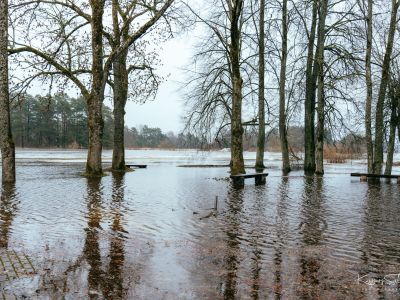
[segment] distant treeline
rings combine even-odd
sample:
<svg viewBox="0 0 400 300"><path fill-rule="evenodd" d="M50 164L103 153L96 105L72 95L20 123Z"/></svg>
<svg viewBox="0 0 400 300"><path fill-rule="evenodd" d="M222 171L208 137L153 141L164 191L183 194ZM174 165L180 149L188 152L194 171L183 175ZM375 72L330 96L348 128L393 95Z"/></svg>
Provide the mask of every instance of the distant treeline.
<svg viewBox="0 0 400 300"><path fill-rule="evenodd" d="M45 148L49 147L66 148L86 148L88 141L87 116L87 111L85 102L79 98L71 98L64 94L51 97L32 96L27 95L17 103L13 105L11 116L13 136L17 147L24 147ZM113 131L113 119L111 110L105 106L103 107L104 123L104 147L112 147Z"/></svg>
<svg viewBox="0 0 400 300"><path fill-rule="evenodd" d="M87 115L87 109L84 100L80 98L71 98L64 94L60 94L50 98L39 96L32 96L28 95L18 103L14 103L12 111L12 127L14 139L17 147L48 148L87 148L88 142ZM175 135L173 132L163 133L160 128L151 128L145 125L138 128L133 127L131 128L125 127L125 146L129 148L202 148L204 145L200 139L191 134L182 134ZM105 148L112 148L113 144L113 133L114 121L111 109L106 106L103 107L104 129L103 144Z"/></svg>
<svg viewBox="0 0 400 300"><path fill-rule="evenodd" d="M13 133L15 141L17 147L48 148L87 148L88 138L86 103L80 98L71 98L64 94L59 94L51 98L39 96L27 96L18 103L13 104L12 117ZM151 128L146 125L132 128L125 127L125 147L130 148L196 149L218 149L230 147L230 130L221 133L219 139L211 143L205 138L198 137L190 133L182 133L176 134L172 132L165 133L159 128ZM104 148L113 148L113 131L114 121L112 112L109 107L103 106L104 126ZM289 143L293 152L302 152L304 148L304 127L289 127L288 134ZM280 151L279 131L275 128L267 132L265 148L269 151ZM244 150L255 150L257 145L257 131L250 127L245 132L243 138ZM360 137L349 137L343 139L339 144L344 144L354 152L363 152L364 140ZM327 144L331 146L334 142L327 133Z"/></svg>

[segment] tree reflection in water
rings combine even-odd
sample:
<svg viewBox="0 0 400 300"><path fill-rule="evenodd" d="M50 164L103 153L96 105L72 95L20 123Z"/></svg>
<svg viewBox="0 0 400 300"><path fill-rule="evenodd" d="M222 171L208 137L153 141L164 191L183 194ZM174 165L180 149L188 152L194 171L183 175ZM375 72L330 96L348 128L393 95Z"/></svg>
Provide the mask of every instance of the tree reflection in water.
<svg viewBox="0 0 400 300"><path fill-rule="evenodd" d="M252 249L251 266L252 281L250 295L252 299L258 299L260 298L259 294L262 289L262 280L261 275L263 263L262 262L263 253L262 246L260 246L260 240L262 240L263 232L258 232L257 228L252 227L252 236L249 244ZM264 218L265 202L265 186L257 186L255 192L254 211L258 213L255 217L255 226L260 226L263 218Z"/></svg>
<svg viewBox="0 0 400 300"><path fill-rule="evenodd" d="M102 261L101 260L101 255L99 243L99 236L101 228L100 224L102 216L102 205L101 178L89 178L87 181L87 192L88 224L85 230L86 232L85 243L83 253L90 267L88 278L89 297L96 298L104 281L103 272L101 268Z"/></svg>
<svg viewBox="0 0 400 300"><path fill-rule="evenodd" d="M300 277L301 285L299 289L301 299L319 299L319 292L321 288L320 283L319 273L321 266L321 262L322 248L317 248L322 245L323 233L326 229L326 218L324 214L324 205L325 201L324 188L324 177L306 176L304 178L304 190L301 207L301 222L299 228L302 236L303 248L300 255L301 279Z"/></svg>
<svg viewBox="0 0 400 300"><path fill-rule="evenodd" d="M123 270L125 258L124 243L125 238L123 235L124 232L121 208L124 198L124 174L113 174L112 198L111 209L112 220L109 259L109 263L107 268L103 271L99 237L102 229L100 224L102 220L103 201L102 196L101 179L88 179L87 184L88 198L87 196L88 216L88 225L86 229L86 234L84 250L84 255L90 267L88 278L89 297L93 298L97 298L101 291L106 299L122 299L124 295L123 280Z"/></svg>
<svg viewBox="0 0 400 300"><path fill-rule="evenodd" d="M392 274L399 274L400 272L398 265L400 261L398 249L397 245L399 240L400 220L399 216L400 206L398 195L400 193L398 185L385 183L378 180L371 180L367 183L368 187L366 192L364 208L364 215L362 220L363 226L363 235L360 248L361 256L364 265L360 273L361 276L366 276L364 280L371 279L381 280L385 275ZM375 284L368 288L368 293L370 297L385 299L392 297L400 290L400 282L398 281L394 285L380 284ZM400 278L396 275L396 279Z"/></svg>
<svg viewBox="0 0 400 300"><path fill-rule="evenodd" d="M12 223L17 211L17 204L15 184L11 183L3 183L1 191L0 208L0 247L6 249L8 248L10 231Z"/></svg>
<svg viewBox="0 0 400 300"><path fill-rule="evenodd" d="M121 210L121 206L124 200L124 174L116 172L113 175L113 189L111 206L112 216L112 237L110 243L110 260L106 276L105 295L110 299L122 299L124 295L123 284L123 270L125 259L125 255L124 242L126 237L124 235L125 231L123 227L123 215Z"/></svg>
<svg viewBox="0 0 400 300"><path fill-rule="evenodd" d="M237 291L237 275L239 264L238 260L240 249L240 242L238 238L240 225L240 216L243 206L243 189L238 189L232 188L228 191L227 206L227 213L226 215L229 220L227 220L226 234L227 238L226 242L227 244L227 249L228 253L226 255L224 265L225 263L225 270L227 271L227 275L225 280L224 291L223 290L224 299L235 299Z"/></svg>
<svg viewBox="0 0 400 300"><path fill-rule="evenodd" d="M281 183L279 187L279 193L280 197L277 204L277 210L276 214L277 218L276 223L276 236L277 242L275 243L274 250L275 253L273 258L274 266L274 287L275 299L281 299L283 286L282 279L282 269L283 253L287 239L286 236L288 233L288 228L287 211L289 195L288 187L289 183L289 178L285 176L281 178Z"/></svg>

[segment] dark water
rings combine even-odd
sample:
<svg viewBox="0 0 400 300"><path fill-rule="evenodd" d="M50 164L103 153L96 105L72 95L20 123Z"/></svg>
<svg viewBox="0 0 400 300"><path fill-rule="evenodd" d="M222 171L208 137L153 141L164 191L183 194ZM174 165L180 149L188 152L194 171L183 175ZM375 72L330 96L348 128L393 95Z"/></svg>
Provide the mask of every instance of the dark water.
<svg viewBox="0 0 400 300"><path fill-rule="evenodd" d="M0 210L0 248L28 254L38 273L0 283L5 294L36 299L283 299L400 299L400 289L396 274L400 274L400 185L383 181L363 183L350 178L346 169L330 168L324 178L304 177L302 172L294 172L283 178L278 170L271 170L265 186L254 186L253 180L248 180L244 189L235 191L225 179L228 170L224 168L181 168L167 164L150 165L148 169L136 171L125 175L114 174L95 181L79 177L82 165L48 165L34 164L19 166L17 186L3 186ZM218 195L218 211L212 210Z"/></svg>

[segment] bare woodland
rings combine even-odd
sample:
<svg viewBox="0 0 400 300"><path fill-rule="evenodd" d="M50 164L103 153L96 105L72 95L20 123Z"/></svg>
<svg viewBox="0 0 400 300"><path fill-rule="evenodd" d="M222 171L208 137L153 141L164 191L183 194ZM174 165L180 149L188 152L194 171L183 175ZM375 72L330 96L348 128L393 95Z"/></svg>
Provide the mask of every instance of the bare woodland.
<svg viewBox="0 0 400 300"><path fill-rule="evenodd" d="M242 126L251 127L260 132L264 131L263 125L267 126L267 132L278 127L281 139L282 169L285 173L290 171L291 146L288 142L287 131L291 126L302 126L304 130L304 171L308 173L324 174L324 151L328 136L338 140L349 134L356 136L361 132L366 145L369 173L382 174L384 164L384 152L388 153L385 173L391 173L398 123L398 101L394 90L389 88L396 86L396 70L398 55L395 38L398 33L398 1L370 1L352 0L334 1L324 0L270 1L244 1L241 12L240 67L243 80L242 91ZM234 103L234 85L229 82L235 77L232 67L231 48L225 46L234 43L231 32L235 1L212 1L206 12L197 14L197 19L204 27L203 41L199 42L195 61L196 69L187 85L187 126L205 136L210 134L214 139L225 133L228 124L233 124L238 117L233 111ZM256 109L265 105L266 118ZM240 133L231 131L232 139ZM265 70L259 60L265 61ZM257 99L264 99L262 105ZM257 145L260 149L265 145Z"/></svg>
<svg viewBox="0 0 400 300"><path fill-rule="evenodd" d="M193 56L193 64L188 66L189 75L183 88L185 96L185 130L196 135L199 139L213 141L229 133L231 154L231 175L245 173L243 154L243 137L246 129L258 132L256 168L263 170L266 134L278 127L282 159L282 169L285 174L291 170L292 148L288 139L289 127L300 126L304 129L304 147L303 152L304 172L323 175L324 171L324 149L328 136L338 140L349 134L362 134L365 141L369 174L391 173L396 142L400 138L399 105L400 81L398 27L400 0L222 0L202 1L158 0L154 1L102 0L81 1L77 0L0 0L0 142L2 157L3 181L15 181L15 152L11 132L10 107L21 102L32 83L38 82L47 87L49 97L64 89L76 89L85 101L88 114L88 152L85 175L92 177L102 176L103 131L104 127L103 105L106 97L113 98L114 133L112 170L125 171L124 129L125 106L128 100L144 102L154 97L163 79L155 72L159 63L156 47L182 31L197 30L201 33ZM384 170L384 153L388 153Z"/></svg>

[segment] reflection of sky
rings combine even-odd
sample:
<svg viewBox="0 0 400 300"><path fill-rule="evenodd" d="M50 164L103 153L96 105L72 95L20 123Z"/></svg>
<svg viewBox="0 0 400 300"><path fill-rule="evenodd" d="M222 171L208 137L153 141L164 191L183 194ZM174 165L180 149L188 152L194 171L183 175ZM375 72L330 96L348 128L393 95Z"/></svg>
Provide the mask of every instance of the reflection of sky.
<svg viewBox="0 0 400 300"><path fill-rule="evenodd" d="M147 102L143 105L132 102L127 102L126 115L125 120L128 127L135 127L146 124L152 127L158 127L163 129L163 131L170 131L179 132L183 127L181 120L183 109L183 93L179 91L181 83L187 80L184 69L188 68L192 52L192 45L194 42L194 38L185 34L177 38L166 43L162 46L163 50L160 54L160 59L163 65L159 70L160 75L165 76L168 80L161 85L159 91L155 100Z"/></svg>
<svg viewBox="0 0 400 300"><path fill-rule="evenodd" d="M151 165L156 164L184 165L193 164L212 164L216 165L223 164L229 164L230 158L230 149L224 149L219 151L180 150L173 150L169 151L163 150L126 150L126 159L127 163L147 164ZM82 163L86 162L87 150L43 150L17 149L16 155L17 159L17 163L26 163L30 164L41 163ZM331 164L325 163L325 169L327 173L331 172L336 173L349 173L352 171L365 171L366 167L366 160L349 160L344 164ZM265 152L265 158L266 166L277 168L281 167L281 154L278 152ZM252 167L256 158L256 152L252 152L244 151L245 164ZM103 163L110 163L112 159L112 150L103 150ZM393 167L393 174L400 173L400 167ZM394 154L394 161L400 161L400 153Z"/></svg>
<svg viewBox="0 0 400 300"><path fill-rule="evenodd" d="M83 167L70 162L85 157L86 151L18 150L19 161L31 161L48 158L48 164L33 164L19 165L17 183L11 222L8 228L9 248L28 253L39 270L50 269L43 281L32 281L32 289L26 293L54 293L49 281L65 289L66 298L85 298L88 286L92 292L101 293L103 288L89 285L88 278L93 283L99 274L105 274L101 283L108 287L120 280L127 289L128 299L217 299L231 291L239 298L258 292L260 299L268 298L275 289L288 297L294 295L296 289L303 289L302 283L307 283L312 292L329 293L321 299L344 299L335 295L345 286L352 284L345 292L354 290L358 273L376 272L380 275L399 269L399 218L400 206L398 200L399 186L382 181L381 184L359 182L348 175L349 171L365 168L364 164L327 165L327 174L322 178L304 180L303 171L294 171L286 178L282 178L279 168L270 169L266 186L254 186L254 180L248 180L240 195L231 191L227 182L228 168L177 168L177 164L203 162L226 162L230 151L199 152L194 150L180 151L144 150L128 151L128 156L142 162L162 162L150 164L149 168L125 174L123 182L118 183L112 175L103 177L98 185L88 185L88 180L78 175ZM218 215L203 219L213 206L218 195ZM268 163L279 165L279 153L267 153ZM319 239L319 245L309 245L303 241L309 237ZM255 154L247 152L246 164L253 165ZM113 266L116 277L109 276ZM65 164L53 163L65 158ZM324 286L337 288L323 291ZM110 157L110 152L106 151L105 156Z"/></svg>

